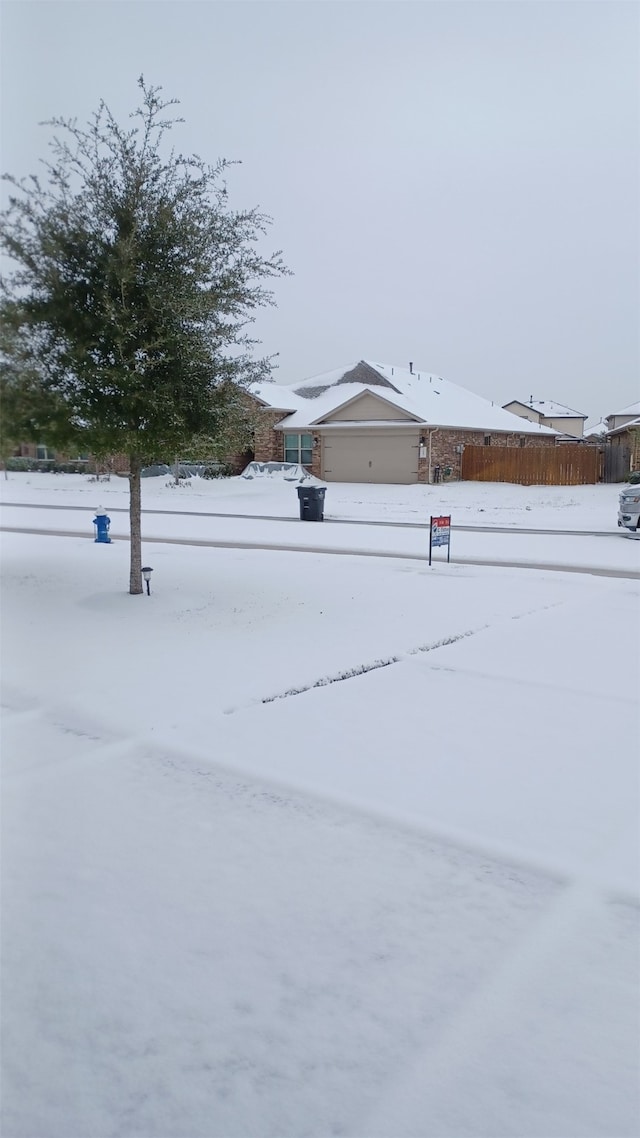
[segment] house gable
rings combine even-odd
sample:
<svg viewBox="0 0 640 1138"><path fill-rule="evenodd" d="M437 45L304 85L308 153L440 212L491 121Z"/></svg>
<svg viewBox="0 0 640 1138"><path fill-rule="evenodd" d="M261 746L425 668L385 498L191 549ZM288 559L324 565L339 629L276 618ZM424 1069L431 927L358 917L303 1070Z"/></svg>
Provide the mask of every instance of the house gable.
<svg viewBox="0 0 640 1138"><path fill-rule="evenodd" d="M317 421L318 425L336 422L369 422L377 420L383 421L420 422L420 419L378 395L368 391L355 396L347 402L333 409Z"/></svg>
<svg viewBox="0 0 640 1138"><path fill-rule="evenodd" d="M538 424L541 422L542 415L530 406L522 403L518 399L503 405L503 409L519 417L527 419L531 422Z"/></svg>

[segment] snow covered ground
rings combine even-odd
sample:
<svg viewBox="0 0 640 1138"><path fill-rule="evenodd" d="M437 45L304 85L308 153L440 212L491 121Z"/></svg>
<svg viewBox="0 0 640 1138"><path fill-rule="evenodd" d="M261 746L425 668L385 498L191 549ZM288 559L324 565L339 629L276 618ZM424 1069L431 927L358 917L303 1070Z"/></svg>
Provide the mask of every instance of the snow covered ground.
<svg viewBox="0 0 640 1138"><path fill-rule="evenodd" d="M166 478L143 479L143 536L149 543L164 539L238 545L248 547L330 550L422 558L428 555L428 526L430 514L451 513L453 529L451 556L454 562L579 567L633 574L640 572L640 539L617 527L618 486L532 488L497 484L461 483L442 486L371 486L332 484L327 489L324 525L300 521L296 487L280 479L191 480L188 489L175 489ZM112 538L128 538L128 481L119 477L98 485L82 477L20 474L2 484L2 526L59 531L93 537L92 514L100 504L110 516ZM556 532L551 535L523 532L536 526ZM146 558L153 564L153 545L148 544ZM483 527L467 531L454 528L468 525Z"/></svg>
<svg viewBox="0 0 640 1138"><path fill-rule="evenodd" d="M429 515L452 514L453 524L599 531L616 533L619 485L525 487L512 484L458 482L435 485L390 486L332 483L327 486L325 513L326 518L428 523ZM264 515L298 518L298 502L295 486L276 476L248 480L241 478L212 480L190 479L187 489L173 487L169 477L144 478L142 482L142 508L218 512L229 514ZM110 512L117 508L127 508L128 480L115 476L97 485L81 475L55 475L39 473L11 473L7 481L0 477L0 502L32 502L83 506L90 512L100 503Z"/></svg>
<svg viewBox="0 0 640 1138"><path fill-rule="evenodd" d="M621 578L404 559L156 544L144 546L154 570L151 597L127 595L127 544L4 532L2 536L3 1138L498 1138L635 1138L638 1132L638 695L640 684L638 549L634 539L549 537L542 553L574 540L567 557L599 560L630 575ZM546 528L615 528L616 487L530 489L463 484L469 499L499 526L513 504L514 519L544 508ZM144 491L147 507L281 515L293 487L223 482L174 492L155 483ZM119 527L127 484L88 485L79 478L25 475L2 486L14 501L87 505L88 524L99 500ZM343 516L366 517L385 509L396 521L445 508L406 493L431 487L329 487ZM273 539L312 530L315 542L350 528L263 521ZM82 513L41 511L48 527L87 529ZM144 530L179 537L185 519L149 515ZM40 510L5 507L2 525L33 526ZM408 530L383 530L389 552L405 553ZM519 534L523 559L536 556L538 536ZM464 510L460 486L446 486L452 515ZM185 532L196 539L213 520L193 518ZM501 535L471 535L497 550Z"/></svg>

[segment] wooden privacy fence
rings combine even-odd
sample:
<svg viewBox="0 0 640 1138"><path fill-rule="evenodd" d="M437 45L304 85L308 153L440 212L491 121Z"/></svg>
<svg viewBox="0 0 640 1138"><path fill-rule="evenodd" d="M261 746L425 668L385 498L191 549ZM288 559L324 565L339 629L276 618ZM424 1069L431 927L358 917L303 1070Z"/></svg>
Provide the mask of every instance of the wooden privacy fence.
<svg viewBox="0 0 640 1138"><path fill-rule="evenodd" d="M631 448L623 445L617 445L609 442L605 445L604 452L604 481L608 483L612 483L625 481L631 469L632 455Z"/></svg>
<svg viewBox="0 0 640 1138"><path fill-rule="evenodd" d="M601 457L597 447L570 444L545 447L510 447L465 445L462 457L462 480L508 482L524 485L576 485L597 483L600 477Z"/></svg>

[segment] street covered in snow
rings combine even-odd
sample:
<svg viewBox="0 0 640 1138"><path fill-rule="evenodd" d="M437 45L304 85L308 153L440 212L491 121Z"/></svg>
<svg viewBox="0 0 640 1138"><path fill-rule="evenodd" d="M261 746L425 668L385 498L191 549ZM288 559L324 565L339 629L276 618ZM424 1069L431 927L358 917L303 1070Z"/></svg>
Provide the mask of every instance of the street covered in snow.
<svg viewBox="0 0 640 1138"><path fill-rule="evenodd" d="M300 523L295 486L276 479L200 481L176 490L163 478L143 481L143 551L153 570L150 596L128 596L127 481L94 484L79 476L19 474L2 483L2 730L3 1134L8 1138L581 1138L636 1138L640 1123L638 1096L638 746L640 539L616 530L617 486L539 487L460 483L441 486L328 485L324 524ZM459 526L495 527L496 533L453 530L450 565L440 549L427 567L428 530L356 522L424 523L444 512ZM94 544L91 518L99 503L111 516L112 545ZM229 548L172 542L227 542Z"/></svg>

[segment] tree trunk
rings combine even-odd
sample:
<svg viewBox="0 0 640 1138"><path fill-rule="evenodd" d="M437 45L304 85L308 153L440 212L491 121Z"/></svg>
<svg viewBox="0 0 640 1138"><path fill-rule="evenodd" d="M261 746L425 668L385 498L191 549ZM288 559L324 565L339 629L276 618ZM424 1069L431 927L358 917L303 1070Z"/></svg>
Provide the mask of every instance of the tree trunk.
<svg viewBox="0 0 640 1138"><path fill-rule="evenodd" d="M138 455L130 455L130 472L129 476L130 486L130 586L129 591L131 595L143 594L143 589L141 567L142 567L141 544L141 461Z"/></svg>

